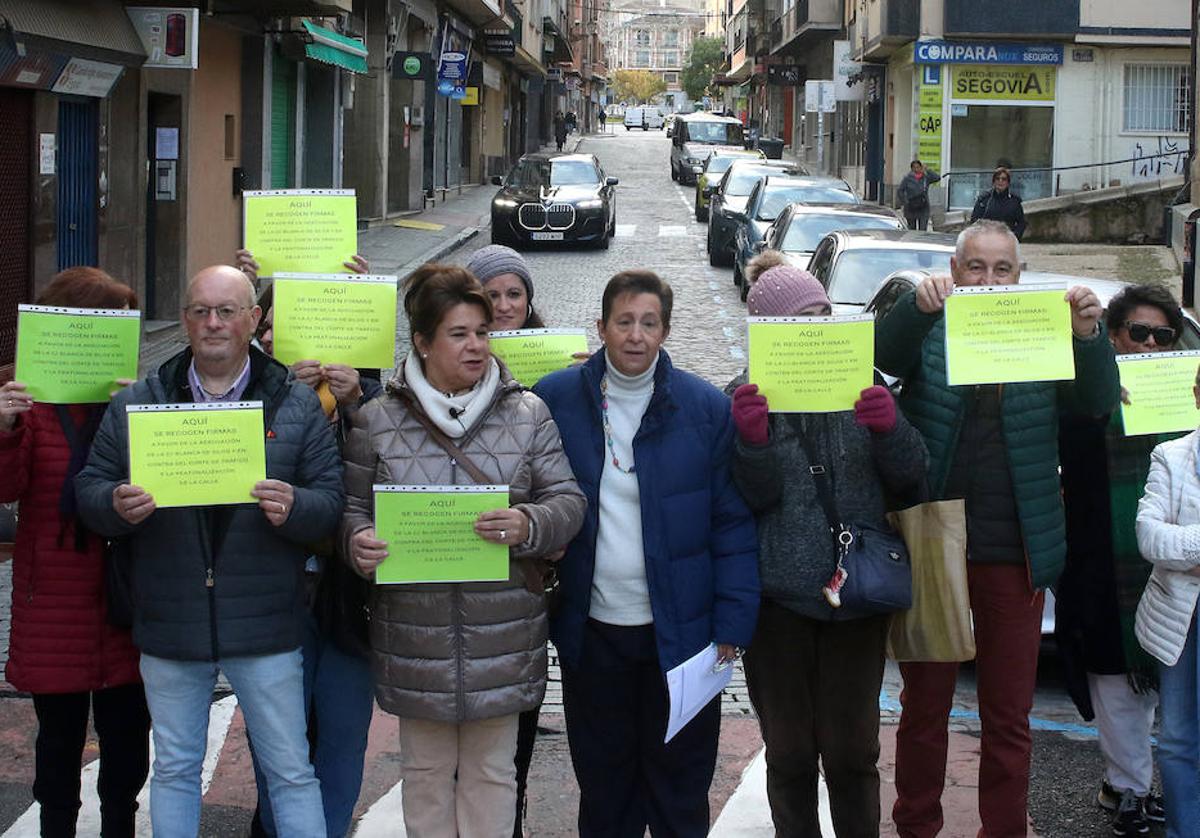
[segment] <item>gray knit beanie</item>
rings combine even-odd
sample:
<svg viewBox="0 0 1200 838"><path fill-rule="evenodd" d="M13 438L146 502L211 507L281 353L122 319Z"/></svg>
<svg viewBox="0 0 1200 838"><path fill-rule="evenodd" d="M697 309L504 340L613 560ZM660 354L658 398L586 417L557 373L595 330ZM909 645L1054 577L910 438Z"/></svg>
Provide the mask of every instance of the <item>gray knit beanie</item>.
<svg viewBox="0 0 1200 838"><path fill-rule="evenodd" d="M465 267L485 286L493 278L507 274L517 275L524 283L529 301L533 296L533 283L526 261L517 251L505 245L491 244L476 250Z"/></svg>

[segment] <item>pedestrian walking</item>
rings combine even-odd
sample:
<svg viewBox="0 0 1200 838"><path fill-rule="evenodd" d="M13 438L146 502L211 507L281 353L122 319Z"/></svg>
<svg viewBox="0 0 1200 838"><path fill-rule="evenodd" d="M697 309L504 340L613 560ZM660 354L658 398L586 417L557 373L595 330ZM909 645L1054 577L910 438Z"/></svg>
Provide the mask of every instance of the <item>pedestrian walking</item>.
<svg viewBox="0 0 1200 838"><path fill-rule="evenodd" d="M944 303L956 286L1016 284L1020 274L1019 244L1010 230L999 222L985 221L968 226L959 236L949 275L929 277L900 299L877 327L876 367L904 379L899 405L924 438L930 454L929 491L934 500L965 498L967 539L967 571L977 653L978 693L982 730L978 807L984 835L1025 835L1031 738L1029 726L1037 664L1044 588L1055 583L1065 559L1065 526L1058 475L1058 414L1069 409L1095 418L1109 414L1119 401L1113 348L1100 321L1101 305L1095 294L1082 285L1068 289L1076 376L1074 381L950 387L946 380ZM941 803L947 751L947 723L955 691L957 663L900 663L903 678L902 713L897 735L896 800L892 815L901 836L936 836L943 823Z"/></svg>
<svg viewBox="0 0 1200 838"><path fill-rule="evenodd" d="M1168 838L1192 838L1200 821L1200 639L1197 635L1196 603L1200 590L1200 551L1195 547L1196 528L1200 523L1200 480L1198 452L1200 430L1178 439L1164 443L1154 449L1144 494L1138 508L1136 528L1139 551L1154 568L1137 608L1135 630L1139 643L1158 661L1161 716L1158 737L1158 756L1162 779ZM1194 395L1200 408L1200 373L1195 380Z"/></svg>
<svg viewBox="0 0 1200 838"><path fill-rule="evenodd" d="M837 571L838 560L810 467L827 468L838 510L853 510L857 524L886 531L885 492L917 502L927 467L926 446L915 428L899 414L890 391L878 384L863 391L852 412L800 414L769 413L767 400L744 372L731 383L733 418L738 431L732 463L734 480L757 520L762 598L756 632L744 659L747 684L766 747L767 794L777 835L821 835L818 811L818 775L825 775L835 834L847 836L878 836L880 820L878 699L882 682L890 615L856 613L847 606L833 607L821 591ZM805 270L782 265L763 271L746 298L749 315L769 317L829 316L832 307L820 282Z"/></svg>
<svg viewBox="0 0 1200 838"><path fill-rule="evenodd" d="M605 133L607 130L607 117L605 109L602 104L597 104L597 114L598 128L600 133Z"/></svg>
<svg viewBox="0 0 1200 838"><path fill-rule="evenodd" d="M219 671L224 673L233 688L269 787L279 834L323 837L326 833L319 785L308 758L302 666L304 546L331 535L342 503L341 465L334 439L312 389L290 381L287 369L249 344L261 316L250 280L233 266L217 266L201 270L188 284L183 319L190 345L161 365L156 372L115 396L101 423L87 464L75 480L82 519L102 535L126 539L132 555L133 637L142 653L140 666L153 725L155 754L150 796L153 831L156 836L194 836L199 832L202 769L209 707ZM234 402L260 400L267 420L266 475L251 492L257 504L157 509L152 495L129 483L127 405Z"/></svg>
<svg viewBox="0 0 1200 838"><path fill-rule="evenodd" d="M81 799L80 765L88 732L89 710L99 739L101 772L97 786L101 805L101 830L105 836L133 838L137 796L149 772L149 715L138 669L138 655L127 626L117 626L105 588L106 543L80 519L72 481L86 460L106 404L56 405L33 400L24 382L13 380L0 387L0 501L21 504L12 558L11 624L5 678L15 689L31 694L37 719L33 795L40 808L40 829L43 836L74 836ZM109 309L138 308L135 291L94 267L75 267L57 274L36 301L38 305Z"/></svg>
<svg viewBox="0 0 1200 838"><path fill-rule="evenodd" d="M931 185L940 181L941 177L936 171L926 168L920 160L913 160L910 166L910 171L904 176L897 190L897 197L909 229L925 231L928 227L930 208L928 192Z"/></svg>
<svg viewBox="0 0 1200 838"><path fill-rule="evenodd" d="M374 682L370 667L367 618L369 587L332 548L332 543L317 545L305 563L305 586L308 606L301 649L304 672L305 701L310 759L320 785L327 835L332 838L348 834L361 786L369 728L374 706ZM356 409L382 391L378 370L359 370L339 364L323 365L317 360L299 360L290 367L297 381L313 388L340 444ZM269 787L251 742L251 754L259 798L251 824L251 838L277 835ZM255 342L264 353L273 358L273 285L268 285L257 299L263 315L255 334ZM236 253L237 266L253 280L259 268L249 250ZM369 264L358 254L345 262L348 271L369 274Z"/></svg>
<svg viewBox="0 0 1200 838"><path fill-rule="evenodd" d="M1003 223L1011 230L1019 242L1022 238L1027 226L1021 197L1017 194L1011 191L1011 173L1007 167L998 166L993 173L991 189L979 195L972 211L971 223L981 220L994 220Z"/></svg>
<svg viewBox="0 0 1200 838"><path fill-rule="evenodd" d="M718 662L730 664L753 636L759 597L754 521L732 482L729 464L734 432L729 400L711 385L674 367L662 345L669 334L673 296L670 286L653 272L637 270L616 274L605 287L597 327L605 347L586 363L547 375L534 386L557 421L572 469L587 497L587 516L560 567L560 599L551 632L560 657L568 741L581 796L577 831L584 838L643 835L648 825L654 835L705 836L709 827L708 791L714 774L720 721L718 696L665 745L669 707L664 673L716 643Z"/></svg>
<svg viewBox="0 0 1200 838"><path fill-rule="evenodd" d="M553 125L554 136L558 153L563 151L568 132L568 125L563 113L560 111L555 114Z"/></svg>
<svg viewBox="0 0 1200 838"><path fill-rule="evenodd" d="M1097 801L1112 814L1114 835L1145 834L1148 820L1163 821L1162 798L1151 793L1153 771L1151 733L1157 701L1157 674L1154 662L1139 646L1133 632L1135 609L1152 570L1137 551L1135 524L1138 499L1145 484L1153 447L1179 434L1125 436L1119 411L1100 419L1068 414L1061 419L1059 440L1067 534L1066 564L1055 588L1055 637L1068 691L1085 721L1095 719L1104 769ZM1173 350L1184 326L1180 307L1166 288L1156 285L1133 285L1122 290L1110 301L1106 314L1107 332L1119 356Z"/></svg>
<svg viewBox="0 0 1200 838"><path fill-rule="evenodd" d="M585 501L574 480L555 425L542 401L523 387L489 353L487 331L494 312L480 283L463 268L429 263L407 279L404 304L415 346L383 394L359 409L345 448L347 500L340 538L347 555L363 576L371 577L389 551L374 531L372 487L385 474L389 483L417 485L507 484L511 506L482 513L473 526L478 538L509 547L511 572L508 582L393 585L377 588L373 600L371 637L379 706L399 717L404 823L410 836L507 836L512 834L516 804L515 756L520 714L540 705L545 691L547 667L547 613L540 575L534 590L528 571L533 558L550 555L573 537L582 523Z"/></svg>

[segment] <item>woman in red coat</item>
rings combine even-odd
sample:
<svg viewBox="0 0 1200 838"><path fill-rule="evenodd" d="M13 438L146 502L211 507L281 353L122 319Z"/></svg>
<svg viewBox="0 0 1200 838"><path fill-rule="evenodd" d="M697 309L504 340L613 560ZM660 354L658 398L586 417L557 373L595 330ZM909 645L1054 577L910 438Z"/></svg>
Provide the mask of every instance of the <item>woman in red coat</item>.
<svg viewBox="0 0 1200 838"><path fill-rule="evenodd" d="M33 797L40 803L41 836L74 836L80 800L80 770L90 707L99 739L101 758L98 782L103 836L133 836L137 796L148 774L149 717L138 670L139 655L127 631L107 622L103 539L83 529L76 515L73 476L83 467L105 404L57 405L35 402L21 382L13 381L0 387L0 502L19 501L19 518L14 548L11 632L6 678L16 689L32 693L38 723ZM134 292L102 271L81 266L59 273L38 300L39 305L91 308L134 308L138 304Z"/></svg>

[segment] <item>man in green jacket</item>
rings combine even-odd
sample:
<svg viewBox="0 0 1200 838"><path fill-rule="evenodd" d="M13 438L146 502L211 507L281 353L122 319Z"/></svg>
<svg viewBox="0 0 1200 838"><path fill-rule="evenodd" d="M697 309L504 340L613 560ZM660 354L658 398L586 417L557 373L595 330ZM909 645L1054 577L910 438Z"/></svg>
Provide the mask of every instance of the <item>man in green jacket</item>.
<svg viewBox="0 0 1200 838"><path fill-rule="evenodd" d="M982 221L967 227L959 236L949 276L932 276L899 300L877 327L876 366L904 380L900 406L924 437L930 454L929 487L932 499L964 498L966 507L969 591L975 631L979 710L982 723L979 805L983 834L1008 838L1025 835L1031 737L1028 722L1035 684L1044 588L1056 581L1065 561L1065 524L1059 484L1057 434L1060 411L1100 417L1118 406L1119 388L1113 348L1103 333L1101 302L1090 289L1078 285L1065 292L1070 306L1076 376L1073 381L949 387L946 374L944 304L957 286L1016 284L1020 273L1019 244L1009 229L999 222ZM904 663L901 720L897 736L896 801L892 817L904 838L933 838L943 825L940 799L944 784L948 718L956 687L956 663Z"/></svg>

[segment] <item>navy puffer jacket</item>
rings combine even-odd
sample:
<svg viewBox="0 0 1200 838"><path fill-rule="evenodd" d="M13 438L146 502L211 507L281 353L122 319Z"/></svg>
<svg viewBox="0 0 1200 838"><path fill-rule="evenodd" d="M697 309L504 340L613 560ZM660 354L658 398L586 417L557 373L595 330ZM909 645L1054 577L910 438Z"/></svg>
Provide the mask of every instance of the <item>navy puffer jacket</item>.
<svg viewBox="0 0 1200 838"><path fill-rule="evenodd" d="M158 371L114 397L98 431L86 466L75 479L80 514L91 529L105 536L127 536L131 552L134 607L133 638L143 653L172 660L206 660L276 653L299 648L306 609L303 572L307 545L333 534L343 504L342 467L333 432L312 389L290 380L284 366L251 347L251 376L243 399L263 401L267 478L286 481L294 487L295 504L284 525L273 527L256 503L227 506L158 509L136 527L126 522L113 510L112 495L116 484L128 481L128 440L126 405L193 402L186 374L191 358L190 348L166 361ZM206 587L206 575L211 568L213 584Z"/></svg>
<svg viewBox="0 0 1200 838"><path fill-rule="evenodd" d="M674 368L666 352L660 352L655 375L654 392L633 443L639 485L647 579L661 668L668 671L713 642L749 646L756 624L760 593L754 520L733 482L730 468L734 434L729 398L700 378ZM551 636L563 661L578 668L590 605L599 517L599 488L606 455L600 405L600 382L606 368L605 352L599 352L583 365L553 373L539 381L534 390L548 405L559 428L575 478L589 501L583 527L560 564L561 604L551 623Z"/></svg>

